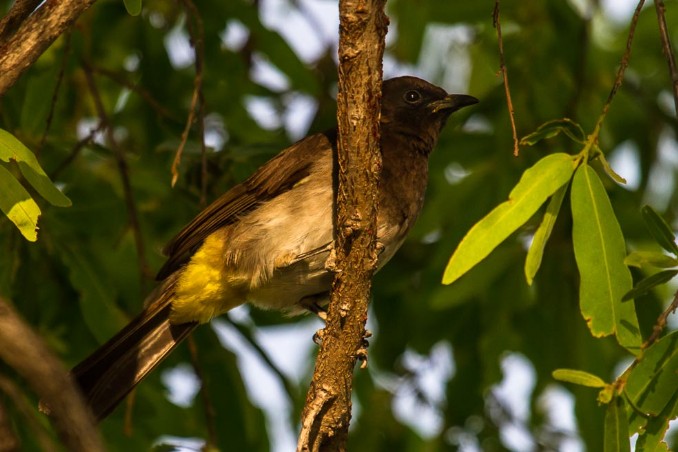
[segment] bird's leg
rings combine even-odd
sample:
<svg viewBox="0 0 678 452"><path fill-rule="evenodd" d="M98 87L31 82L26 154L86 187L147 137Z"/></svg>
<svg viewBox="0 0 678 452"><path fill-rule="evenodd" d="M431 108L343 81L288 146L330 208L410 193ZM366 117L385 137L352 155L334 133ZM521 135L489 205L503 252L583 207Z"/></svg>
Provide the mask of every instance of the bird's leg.
<svg viewBox="0 0 678 452"><path fill-rule="evenodd" d="M304 309L315 314L325 323L327 319L327 311L321 303L326 300L327 296L324 294L322 295L316 295L308 296L303 298L299 301L299 305Z"/></svg>

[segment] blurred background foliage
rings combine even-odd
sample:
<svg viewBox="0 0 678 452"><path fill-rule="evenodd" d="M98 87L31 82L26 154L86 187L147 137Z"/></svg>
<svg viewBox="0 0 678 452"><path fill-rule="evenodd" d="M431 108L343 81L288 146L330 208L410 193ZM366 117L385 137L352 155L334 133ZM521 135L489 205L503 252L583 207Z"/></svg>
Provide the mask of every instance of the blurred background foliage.
<svg viewBox="0 0 678 452"><path fill-rule="evenodd" d="M194 1L204 33L203 78L206 149L204 169L198 127L191 128L175 188L170 188L171 166L192 103L195 69L188 27L198 23L184 2L144 1L140 16L130 16L120 0L100 0L30 68L0 101L0 127L12 133L36 153L43 168L74 203L69 209L42 204L38 242L28 243L7 219L0 220L0 289L69 367L77 363L137 313L163 259L161 247L202 208L297 138L335 125L337 3L329 0L268 0ZM472 225L503 200L526 168L548 153L577 151L566 141L552 138L513 157L511 131L501 79L491 1L390 0L385 76L415 74L449 90L475 95L482 103L453 117L430 161L430 182L424 212L400 253L375 277L370 325L372 332L369 370L357 371L350 451L516 450L602 450L604 408L597 405L593 390L557 383L550 375L555 368L580 368L610 381L628 364L629 356L613 339L592 338L578 309L578 276L572 252L570 208L563 208L533 287L527 287L523 273L526 245L538 222L530 222L466 277L451 286L440 285L442 271L456 245ZM293 318L244 308L194 334L195 354L184 346L138 388L131 404L123 405L101 426L110 450L197 448L206 442L223 450L291 450L316 350L310 336L321 325L312 317ZM550 0L526 2L502 1L504 45L519 134L525 136L547 120L569 116L590 132L611 87L625 44L633 4L611 0ZM629 69L603 128L600 146L628 184L606 186L630 249L657 249L641 221L640 206L650 204L675 227L678 202L675 185L678 162L677 125L666 62L661 50L654 7L650 3L641 13ZM24 383L0 363L0 379L18 391L0 391L0 395L26 450L37 450L39 435L53 436ZM644 338L673 292L662 286L635 302ZM678 6L669 1L666 21L678 48ZM205 383L205 394L196 394L196 371ZM0 14L8 10L11 1L0 0Z"/></svg>

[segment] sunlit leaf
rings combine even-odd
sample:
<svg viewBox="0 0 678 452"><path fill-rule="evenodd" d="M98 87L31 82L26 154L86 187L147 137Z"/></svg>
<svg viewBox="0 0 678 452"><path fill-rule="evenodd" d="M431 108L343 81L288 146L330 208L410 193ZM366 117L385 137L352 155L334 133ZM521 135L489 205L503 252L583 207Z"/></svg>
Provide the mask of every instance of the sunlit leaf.
<svg viewBox="0 0 678 452"><path fill-rule="evenodd" d="M33 242L37 240L38 218L41 212L38 206L27 191L23 187L6 168L0 165L0 209L19 230L26 239Z"/></svg>
<svg viewBox="0 0 678 452"><path fill-rule="evenodd" d="M14 160L17 162L22 174L31 185L42 197L53 205L63 207L67 207L71 205L71 201L56 187L41 167L35 156L32 152L10 133L0 128L0 160L7 162Z"/></svg>
<svg viewBox="0 0 678 452"><path fill-rule="evenodd" d="M533 237L532 242L528 251L525 263L525 273L528 284L531 285L536 274L541 264L542 259L545 246L551 234L563 201L568 185L564 185L553 194L545 212L544 217Z"/></svg>
<svg viewBox="0 0 678 452"><path fill-rule="evenodd" d="M527 221L537 210L549 196L569 181L574 170L575 163L572 156L562 153L548 155L524 172L520 180L510 193L509 200L499 205L486 216L473 226L463 239L449 261L443 277L443 283L448 284L452 283L483 259L497 246Z"/></svg>
<svg viewBox="0 0 678 452"><path fill-rule="evenodd" d="M669 281L678 273L678 270L664 270L666 271L659 272L644 279L637 283L635 287L627 293L626 293L622 299L624 301L633 299L646 293L653 288Z"/></svg>
<svg viewBox="0 0 678 452"><path fill-rule="evenodd" d="M595 171L589 165L582 165L575 174L571 190L573 222L573 241L575 256L580 275L580 308L592 334L597 337L615 334L619 343L635 354L639 351L641 340L634 304L622 301L622 297L632 288L632 279L629 271L624 262L626 251L623 236L605 189Z"/></svg>
<svg viewBox="0 0 678 452"><path fill-rule="evenodd" d="M623 397L616 397L607 406L605 417L604 448L604 452L630 452L630 444L627 415Z"/></svg>
<svg viewBox="0 0 678 452"><path fill-rule="evenodd" d="M659 252L647 251L635 251L626 256L624 262L626 265L640 268L647 265L658 268L670 268L678 266L678 259Z"/></svg>
<svg viewBox="0 0 678 452"><path fill-rule="evenodd" d="M637 365L633 369L627 379L624 391L634 407L646 415L657 416L673 398L678 391L678 332L674 331L656 342L645 350Z"/></svg>
<svg viewBox="0 0 678 452"><path fill-rule="evenodd" d="M567 382L583 386L597 388L602 388L608 385L607 383L599 377L590 373L584 371L572 369L557 369L552 372L553 378L560 381Z"/></svg>
<svg viewBox="0 0 678 452"><path fill-rule="evenodd" d="M675 241L675 237L673 232L670 227L666 222L653 208L646 204L641 210L642 216L650 233L661 247L678 257L678 246Z"/></svg>
<svg viewBox="0 0 678 452"><path fill-rule="evenodd" d="M560 119L552 120L545 123L538 127L536 131L524 137L520 140L520 144L531 146L542 140L554 137L562 133L578 143L583 143L585 139L585 133L579 124L568 118L562 118Z"/></svg>

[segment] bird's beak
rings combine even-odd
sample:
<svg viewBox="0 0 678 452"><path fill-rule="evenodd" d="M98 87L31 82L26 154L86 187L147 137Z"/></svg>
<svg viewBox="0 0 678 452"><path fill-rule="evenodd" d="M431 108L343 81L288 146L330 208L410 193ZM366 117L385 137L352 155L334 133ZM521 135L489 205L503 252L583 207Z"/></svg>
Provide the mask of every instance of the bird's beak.
<svg viewBox="0 0 678 452"><path fill-rule="evenodd" d="M430 105L434 114L440 111L448 110L448 114L465 107L478 103L480 101L473 96L461 94L451 94L440 100L434 101Z"/></svg>

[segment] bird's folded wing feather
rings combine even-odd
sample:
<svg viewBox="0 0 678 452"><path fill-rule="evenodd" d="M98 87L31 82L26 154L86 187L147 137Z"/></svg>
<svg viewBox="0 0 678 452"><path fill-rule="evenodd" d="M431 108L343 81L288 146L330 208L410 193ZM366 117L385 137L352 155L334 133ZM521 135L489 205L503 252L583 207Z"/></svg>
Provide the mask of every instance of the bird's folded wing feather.
<svg viewBox="0 0 678 452"><path fill-rule="evenodd" d="M156 280L162 280L185 264L209 235L235 221L241 216L255 208L259 203L269 200L290 189L307 176L315 159L336 147L336 132L330 131L309 136L286 149L259 169L245 181L231 189L212 203L200 213L169 242L163 251L169 258L158 273Z"/></svg>

